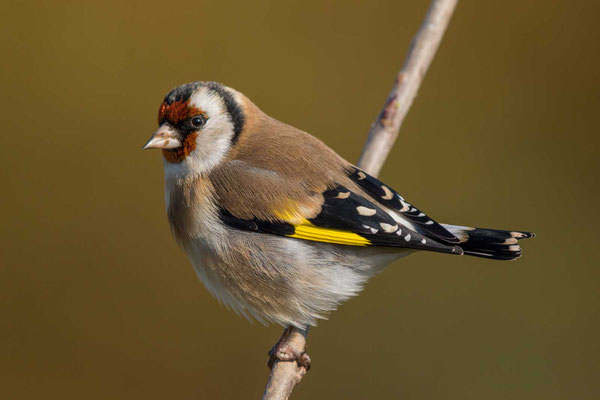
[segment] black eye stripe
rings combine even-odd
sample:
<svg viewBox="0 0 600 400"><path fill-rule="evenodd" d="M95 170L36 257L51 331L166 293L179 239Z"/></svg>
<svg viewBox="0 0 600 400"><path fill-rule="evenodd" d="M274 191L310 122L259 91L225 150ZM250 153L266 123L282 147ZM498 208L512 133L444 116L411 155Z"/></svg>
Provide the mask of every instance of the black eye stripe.
<svg viewBox="0 0 600 400"><path fill-rule="evenodd" d="M224 86L219 83L215 82L207 82L205 85L211 90L215 92L222 98L225 105L229 114L234 125L234 136L232 139L232 143L235 144L243 128L245 121L243 111L236 101L234 97Z"/></svg>

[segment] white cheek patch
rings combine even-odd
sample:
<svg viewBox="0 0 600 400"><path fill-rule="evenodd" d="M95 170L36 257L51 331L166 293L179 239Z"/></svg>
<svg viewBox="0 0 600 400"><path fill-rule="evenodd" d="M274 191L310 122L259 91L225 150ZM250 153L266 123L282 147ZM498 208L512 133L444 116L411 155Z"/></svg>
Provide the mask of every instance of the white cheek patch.
<svg viewBox="0 0 600 400"><path fill-rule="evenodd" d="M190 106L198 108L206 112L210 119L218 115L226 115L226 110L225 106L219 96L213 91L205 87L201 87L191 96L190 101Z"/></svg>
<svg viewBox="0 0 600 400"><path fill-rule="evenodd" d="M206 129L197 137L196 142L197 142L196 149L183 161L189 164L192 170L198 172L205 172L210 170L219 164L219 163L227 154L231 146L231 139L233 135L232 130L230 135L224 134L219 129L213 130Z"/></svg>

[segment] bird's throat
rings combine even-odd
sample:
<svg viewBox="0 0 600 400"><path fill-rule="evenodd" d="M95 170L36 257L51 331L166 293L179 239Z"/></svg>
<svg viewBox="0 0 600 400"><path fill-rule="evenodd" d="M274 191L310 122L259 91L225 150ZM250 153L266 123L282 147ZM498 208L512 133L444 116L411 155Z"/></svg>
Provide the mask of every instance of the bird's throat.
<svg viewBox="0 0 600 400"><path fill-rule="evenodd" d="M181 163L196 147L196 139L199 133L193 132L186 135L182 143L182 146L177 148L171 149L163 149L163 155L166 161L170 163Z"/></svg>

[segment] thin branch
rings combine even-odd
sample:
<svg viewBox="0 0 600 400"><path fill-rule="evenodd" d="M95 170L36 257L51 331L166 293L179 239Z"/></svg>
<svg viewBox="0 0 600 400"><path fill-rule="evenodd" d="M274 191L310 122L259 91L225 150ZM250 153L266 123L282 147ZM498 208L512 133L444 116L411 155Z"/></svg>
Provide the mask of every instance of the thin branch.
<svg viewBox="0 0 600 400"><path fill-rule="evenodd" d="M438 48L458 0L433 0L421 28L413 39L404 64L397 76L393 87L378 117L372 125L361 156L357 165L370 174L377 176L381 169L397 137L399 130L408 111L411 106L429 66Z"/></svg>
<svg viewBox="0 0 600 400"><path fill-rule="evenodd" d="M357 165L368 173L377 176L387 157L397 137L402 123L416 95L422 81L439 45L456 5L458 0L433 0L422 25L413 40L402 69L398 74L393 87L377 119L372 125L365 145ZM270 377L263 396L263 400L287 400L295 386L299 383L306 372L306 368L293 361L285 361L275 360L272 365ZM299 353L304 353L306 349L306 338L308 331L300 330L296 328L287 328L284 332L276 345L287 345Z"/></svg>
<svg viewBox="0 0 600 400"><path fill-rule="evenodd" d="M301 380L307 370L304 366L300 366L296 361L283 361L275 359L272 364L270 377L263 395L263 400L281 400L288 399L293 389ZM277 346L288 346L300 353L305 353L306 349L306 337L309 331L291 327L284 330L282 336L274 347L274 351Z"/></svg>

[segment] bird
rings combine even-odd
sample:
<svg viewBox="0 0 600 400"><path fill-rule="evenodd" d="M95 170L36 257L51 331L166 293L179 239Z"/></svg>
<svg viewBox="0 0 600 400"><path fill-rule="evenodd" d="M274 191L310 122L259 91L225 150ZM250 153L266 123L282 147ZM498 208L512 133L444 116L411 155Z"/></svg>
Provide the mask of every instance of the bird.
<svg viewBox="0 0 600 400"><path fill-rule="evenodd" d="M347 161L316 137L267 115L244 94L217 82L198 81L178 86L167 94L159 108L158 127L142 149L161 149L163 157L166 211L173 236L186 253L198 276L209 291L229 308L251 320L305 329L328 317L341 303L360 292L368 279L380 272L389 264L414 252L425 251L456 255L466 255L498 260L514 260L523 254L518 240L534 237L534 233L512 230L489 229L437 223L389 186Z"/></svg>

